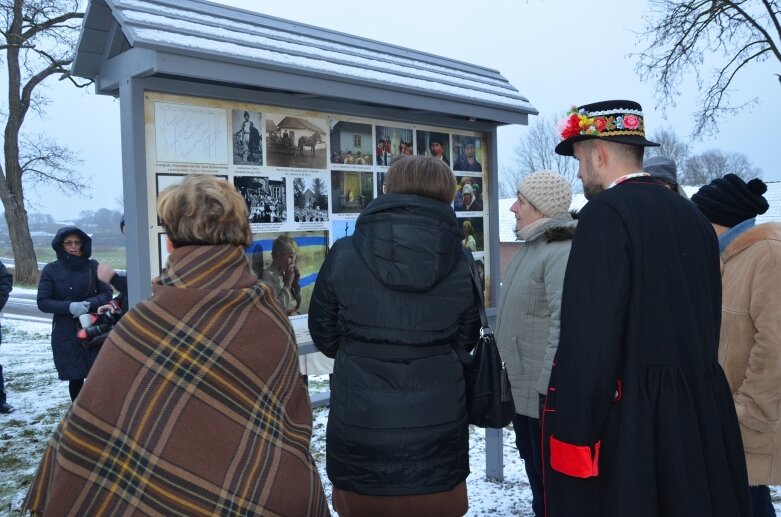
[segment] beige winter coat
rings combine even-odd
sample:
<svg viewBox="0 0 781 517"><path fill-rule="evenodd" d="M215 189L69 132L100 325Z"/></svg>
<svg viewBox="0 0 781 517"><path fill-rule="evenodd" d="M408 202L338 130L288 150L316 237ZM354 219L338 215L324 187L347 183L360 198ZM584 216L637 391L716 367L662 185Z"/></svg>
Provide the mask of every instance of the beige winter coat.
<svg viewBox="0 0 781 517"><path fill-rule="evenodd" d="M750 485L781 485L781 375L781 223L766 223L754 227L739 235L722 253L722 282L723 286L722 317L719 351L719 360L724 369L733 394L741 430L748 470Z"/></svg>

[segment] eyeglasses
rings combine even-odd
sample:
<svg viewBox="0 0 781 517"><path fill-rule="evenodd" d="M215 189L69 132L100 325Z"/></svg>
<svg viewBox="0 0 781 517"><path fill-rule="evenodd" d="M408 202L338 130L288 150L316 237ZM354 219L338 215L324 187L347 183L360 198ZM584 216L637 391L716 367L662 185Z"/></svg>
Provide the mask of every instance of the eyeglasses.
<svg viewBox="0 0 781 517"><path fill-rule="evenodd" d="M64 246L79 246L83 243L79 240L66 240L63 242Z"/></svg>

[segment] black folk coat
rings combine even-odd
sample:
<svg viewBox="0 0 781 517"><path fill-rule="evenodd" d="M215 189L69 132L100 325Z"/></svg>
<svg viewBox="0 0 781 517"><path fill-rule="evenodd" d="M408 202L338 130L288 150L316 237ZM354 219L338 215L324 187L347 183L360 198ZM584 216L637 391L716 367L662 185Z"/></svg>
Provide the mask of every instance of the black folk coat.
<svg viewBox="0 0 781 517"><path fill-rule="evenodd" d="M461 249L462 232L450 205L414 195L389 194L373 200L358 218L354 235L337 240L329 252L316 281L309 313L309 328L315 344L326 356L335 357L327 435L327 473L335 487L365 495L397 496L428 494L451 490L468 476L468 431L463 370L453 346L471 350L477 341L480 325L467 259Z"/></svg>
<svg viewBox="0 0 781 517"><path fill-rule="evenodd" d="M37 295L37 306L43 312L53 314L51 338L52 352L59 379L64 380L85 379L99 352L99 347L85 349L76 334L80 327L78 321L69 311L70 303L76 301L86 301L90 302L89 312L94 313L98 307L105 304L112 298L113 290L110 285L100 281L97 277L97 261L91 259L91 238L81 230L75 227L64 227L58 231L52 242L52 246L58 258L44 266L40 278ZM82 256L70 255L63 248L64 237L73 234L79 235L82 242Z"/></svg>
<svg viewBox="0 0 781 517"><path fill-rule="evenodd" d="M747 476L734 406L724 373L717 361L721 300L718 244L713 228L692 204L651 178L639 177L624 182L594 197L581 211L565 277L562 304L560 341L552 373L543 421L546 505L547 517L608 516L715 516L734 517L748 515Z"/></svg>

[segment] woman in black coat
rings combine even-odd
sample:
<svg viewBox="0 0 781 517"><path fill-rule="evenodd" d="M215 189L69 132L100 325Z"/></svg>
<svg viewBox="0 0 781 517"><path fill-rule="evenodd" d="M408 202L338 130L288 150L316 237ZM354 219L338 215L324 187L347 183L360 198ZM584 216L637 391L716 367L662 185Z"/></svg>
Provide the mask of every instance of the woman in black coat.
<svg viewBox="0 0 781 517"><path fill-rule="evenodd" d="M468 475L468 427L462 366L453 347L471 350L478 338L480 325L469 268L470 260L461 247L461 230L451 206L457 184L448 166L438 159L417 156L397 159L386 175L387 194L372 201L359 216L353 236L336 240L318 275L309 311L309 329L315 345L326 355L335 358L327 436L327 473L333 484L333 503L340 515L462 515L468 509L465 480Z"/></svg>
<svg viewBox="0 0 781 517"><path fill-rule="evenodd" d="M99 348L86 349L76 335L80 327L77 318L83 314L94 312L112 298L113 291L110 285L100 281L97 276L98 262L90 259L91 253L91 237L76 227L61 227L52 241L52 247L56 253L58 259L44 266L41 274L37 295L37 306L43 312L53 314L51 341L53 356L59 379L69 381L69 393L72 401L76 398L90 369L96 358Z"/></svg>

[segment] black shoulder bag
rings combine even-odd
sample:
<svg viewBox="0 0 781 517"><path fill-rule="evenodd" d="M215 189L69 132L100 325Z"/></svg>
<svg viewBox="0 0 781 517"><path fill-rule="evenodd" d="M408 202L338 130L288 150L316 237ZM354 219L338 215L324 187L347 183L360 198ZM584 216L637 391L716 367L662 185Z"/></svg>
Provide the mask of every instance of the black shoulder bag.
<svg viewBox="0 0 781 517"><path fill-rule="evenodd" d="M456 350L463 365L464 372L469 423L480 427L501 428L507 426L512 420L515 413L515 408L506 368L497 346L492 329L488 323L483 301L482 293L471 255L467 259L472 279L473 288L481 320L480 339L471 354L456 346Z"/></svg>

